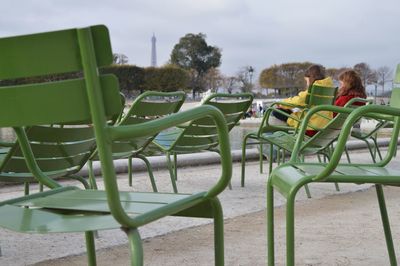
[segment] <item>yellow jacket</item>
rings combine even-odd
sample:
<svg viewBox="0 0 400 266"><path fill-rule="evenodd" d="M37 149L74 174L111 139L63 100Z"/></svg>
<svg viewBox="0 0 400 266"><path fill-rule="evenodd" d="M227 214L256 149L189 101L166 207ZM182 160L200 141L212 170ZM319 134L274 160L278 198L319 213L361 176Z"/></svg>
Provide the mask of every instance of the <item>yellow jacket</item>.
<svg viewBox="0 0 400 266"><path fill-rule="evenodd" d="M302 91L296 96L282 100L283 102L295 105L305 106L305 100L308 93L307 90ZM316 114L310 118L309 124L315 127L320 128L324 127L330 120L329 120ZM314 84L319 86L328 87L334 87L333 80L329 77L321 80L314 81ZM292 127L297 127L298 123L295 119L290 118L287 120L287 124ZM332 119L333 117L332 112L326 111L322 111L317 113ZM300 119L302 115L303 111L294 111L291 115L296 117ZM281 106L281 108L285 108L285 106ZM310 130L313 128L307 128ZM304 116L306 114L303 114L303 118Z"/></svg>

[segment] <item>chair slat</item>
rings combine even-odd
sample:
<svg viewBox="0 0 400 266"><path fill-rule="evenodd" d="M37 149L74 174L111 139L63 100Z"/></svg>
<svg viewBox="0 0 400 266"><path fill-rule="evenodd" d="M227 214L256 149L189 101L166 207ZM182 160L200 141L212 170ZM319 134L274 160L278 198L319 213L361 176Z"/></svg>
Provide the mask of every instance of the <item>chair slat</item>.
<svg viewBox="0 0 400 266"><path fill-rule="evenodd" d="M33 126L28 129L27 132L28 139L32 142L45 142L49 143L54 142L76 142L90 140L94 140L94 132L92 127L62 127L56 126L58 127L50 126Z"/></svg>
<svg viewBox="0 0 400 266"><path fill-rule="evenodd" d="M23 77L40 76L50 74L73 72L82 70L82 66L80 52L77 40L77 29L64 30L45 33L4 38L0 39L0 51L7 51L7 53L0 53L0 79L11 79ZM106 27L102 25L98 25L90 28L95 45L96 58L98 66L105 66L112 63L112 54L108 31Z"/></svg>
<svg viewBox="0 0 400 266"><path fill-rule="evenodd" d="M38 165L43 172L59 171L64 170L75 167L81 168L82 164L82 161L86 162L91 153L87 151L87 153L74 156L70 157L56 158L38 159L36 160ZM2 171L7 172L30 172L26 165L24 157L14 157L7 162L2 170Z"/></svg>
<svg viewBox="0 0 400 266"><path fill-rule="evenodd" d="M37 125L59 123L64 123L82 121L90 121L91 117L88 104L84 80L80 79L74 79L49 83L45 83L5 87L0 88L0 113L7 115L1 119L0 126L5 127ZM101 83L105 107L107 115L112 116L118 115L121 109L121 104L117 79L112 75L106 75L101 77Z"/></svg>

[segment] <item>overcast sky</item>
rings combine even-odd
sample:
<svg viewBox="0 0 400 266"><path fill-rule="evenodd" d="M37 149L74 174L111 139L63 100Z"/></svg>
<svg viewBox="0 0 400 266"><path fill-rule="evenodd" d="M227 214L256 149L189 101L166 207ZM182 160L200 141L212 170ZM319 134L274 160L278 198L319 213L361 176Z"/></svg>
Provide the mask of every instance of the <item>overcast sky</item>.
<svg viewBox="0 0 400 266"><path fill-rule="evenodd" d="M274 64L298 61L309 61L322 64L328 67L352 66L360 62L368 62L373 68L388 66L393 69L400 61L400 0L273 0L250 0L246 1L234 0L129 0L78 0L24 0L5 0L1 2L2 12L0 19L0 36L6 36L75 27L81 27L96 24L105 24L109 28L114 53L122 53L128 56L130 65L149 66L151 58L151 37L154 31L157 38L157 57L158 65L162 65L168 61L174 45L187 33L206 33L208 44L222 48L222 59L221 72L227 75L233 75L242 67L249 65L255 67L257 77L261 70Z"/></svg>

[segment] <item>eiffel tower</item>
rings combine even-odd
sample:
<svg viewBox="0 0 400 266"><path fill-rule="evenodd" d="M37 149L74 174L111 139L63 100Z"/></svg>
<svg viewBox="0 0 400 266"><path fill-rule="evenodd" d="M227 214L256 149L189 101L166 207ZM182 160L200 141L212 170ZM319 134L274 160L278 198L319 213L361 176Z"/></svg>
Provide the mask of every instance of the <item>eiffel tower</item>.
<svg viewBox="0 0 400 266"><path fill-rule="evenodd" d="M152 46L151 53L151 66L153 67L157 67L157 63L156 46L156 38L154 32L153 35L151 39Z"/></svg>

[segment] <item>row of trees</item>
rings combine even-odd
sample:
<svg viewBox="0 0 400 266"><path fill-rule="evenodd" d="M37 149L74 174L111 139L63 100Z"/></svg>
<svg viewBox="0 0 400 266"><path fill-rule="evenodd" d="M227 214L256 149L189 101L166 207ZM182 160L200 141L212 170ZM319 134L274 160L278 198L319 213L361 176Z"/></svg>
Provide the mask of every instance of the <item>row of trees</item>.
<svg viewBox="0 0 400 266"><path fill-rule="evenodd" d="M259 82L261 87L278 89L279 90L284 90L288 88L301 89L304 87L304 71L314 63L308 62L296 62L292 63L288 63L272 66L263 70L260 75ZM363 62L357 64L352 67L360 76L365 87L371 84L382 87L382 91L384 92L385 84L391 80L392 74L392 70L386 66L372 69L367 63ZM332 77L334 80L338 81L338 75L343 71L350 68L348 67L341 68L327 68L326 71L327 75Z"/></svg>
<svg viewBox="0 0 400 266"><path fill-rule="evenodd" d="M254 90L253 77L255 70L252 66L242 66L234 76L226 76L220 73L219 68L222 55L221 49L215 46L208 45L206 41L206 35L201 33L197 34L190 33L182 37L172 50L169 62L165 66L158 68L144 68L128 64L128 56L121 54L113 54L113 66L102 69L102 73L112 73L118 77L122 91L127 95L131 95L148 90L168 91L183 90L191 90L194 98L197 94L209 90L216 91L220 88L230 93L235 91L250 92ZM293 62L277 65L273 65L261 71L258 80L259 85L263 88L271 88L282 91L288 89L303 89L305 85L303 77L305 70L313 63L309 62ZM382 87L383 92L386 83L391 80L392 71L387 67L381 67L373 70L367 63L359 63L353 67L360 75L365 86L372 84ZM40 82L59 79L80 77L82 73L70 73L48 77L34 77L35 81ZM344 68L327 68L327 74L335 79ZM14 80L12 81L0 81L0 85L23 84L24 80Z"/></svg>

